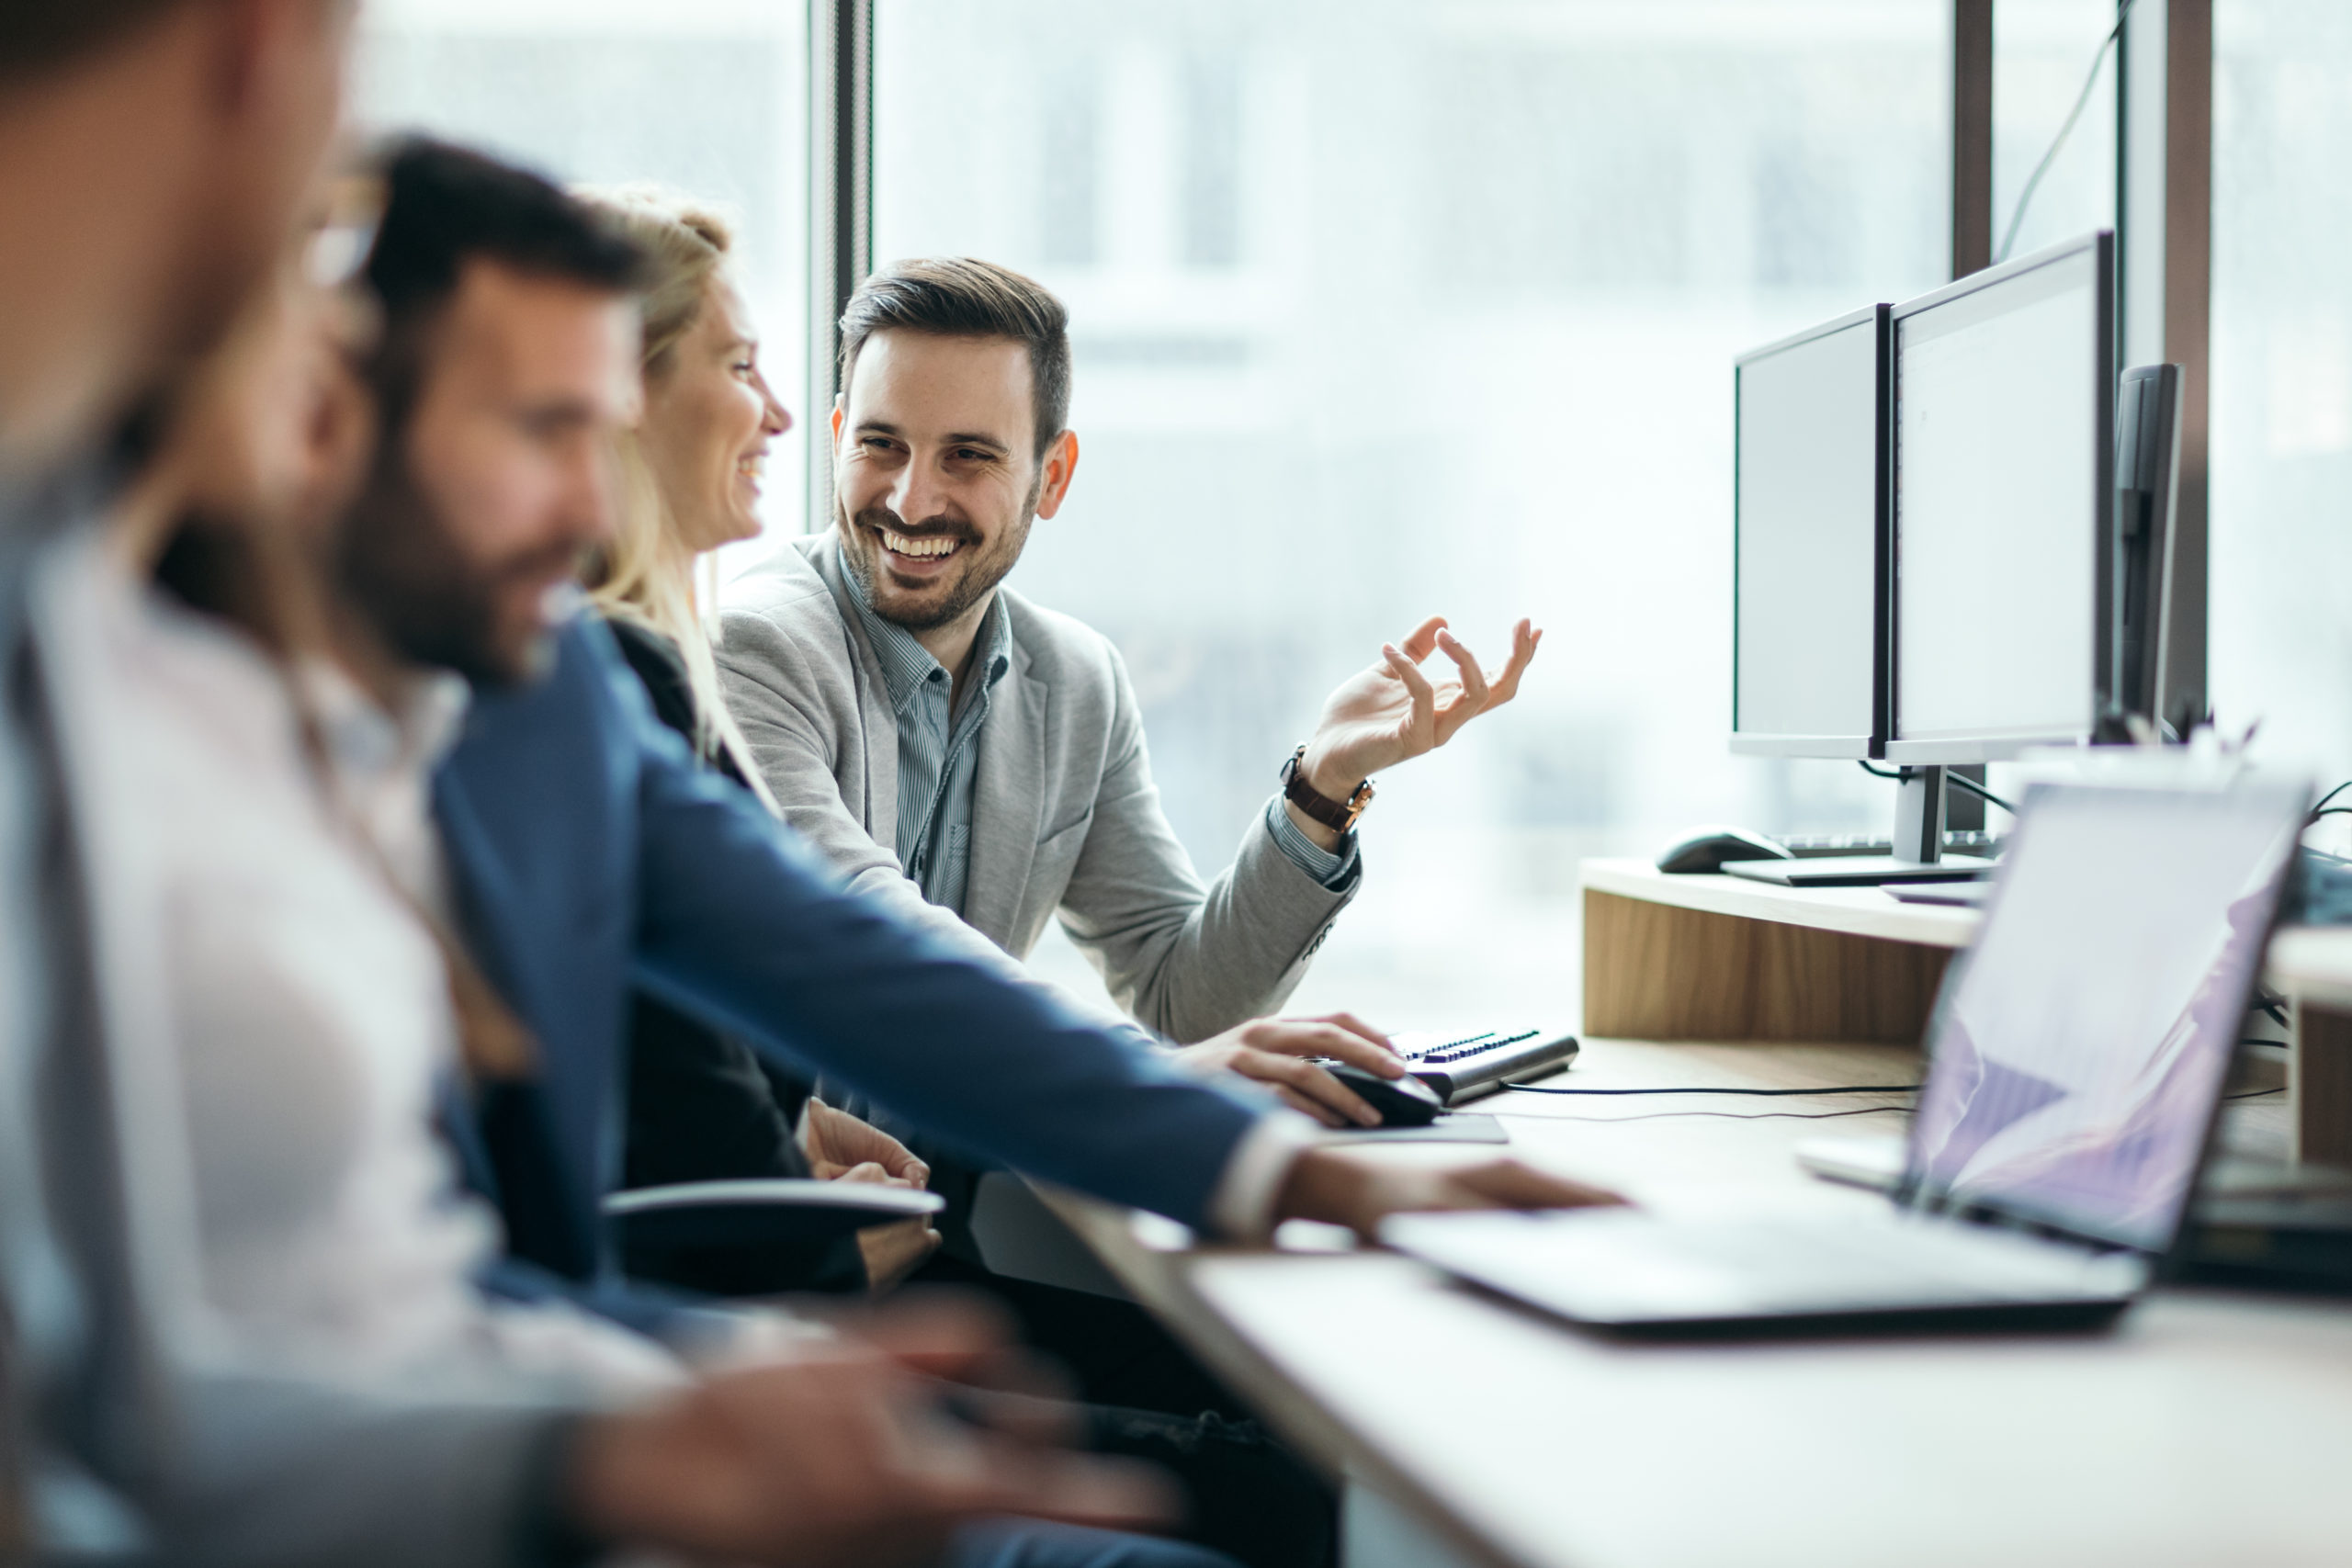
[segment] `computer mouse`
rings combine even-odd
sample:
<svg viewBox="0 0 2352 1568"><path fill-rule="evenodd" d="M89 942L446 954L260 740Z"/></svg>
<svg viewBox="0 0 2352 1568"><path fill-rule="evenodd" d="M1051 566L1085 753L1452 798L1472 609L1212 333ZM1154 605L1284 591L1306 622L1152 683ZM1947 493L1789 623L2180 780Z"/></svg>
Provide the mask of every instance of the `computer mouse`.
<svg viewBox="0 0 2352 1568"><path fill-rule="evenodd" d="M1432 1123L1443 1107L1435 1091L1411 1075L1394 1080L1384 1078L1367 1069L1346 1063L1324 1061L1324 1068L1381 1114L1383 1127L1417 1127Z"/></svg>
<svg viewBox="0 0 2352 1568"><path fill-rule="evenodd" d="M1784 846L1761 835L1741 829L1724 826L1710 826L1695 829L1659 854L1655 864L1662 874L1713 874L1729 861L1797 858Z"/></svg>

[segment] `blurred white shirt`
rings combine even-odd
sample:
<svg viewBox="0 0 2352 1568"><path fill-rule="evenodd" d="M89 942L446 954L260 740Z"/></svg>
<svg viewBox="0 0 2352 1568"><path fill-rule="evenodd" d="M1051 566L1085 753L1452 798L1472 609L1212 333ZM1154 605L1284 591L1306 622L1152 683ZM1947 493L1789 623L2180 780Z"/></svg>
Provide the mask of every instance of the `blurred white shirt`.
<svg viewBox="0 0 2352 1568"><path fill-rule="evenodd" d="M388 863L423 903L441 901L443 874L426 812L428 772L461 706L445 688L424 687L415 711L391 721L350 689L327 703L319 733L345 779L342 821L319 789L287 683L276 663L233 629L185 611L93 555L85 604L105 656L90 687L113 766L88 785L103 809L132 813L163 902L162 939L188 1119L204 1286L235 1350L315 1375L466 1386L492 1372L628 1394L674 1384L684 1374L668 1350L573 1308L486 1302L470 1275L499 1246L495 1216L459 1188L432 1125L435 1084L454 1062L455 1028L440 953L414 912L386 883ZM371 852L358 834L387 835Z"/></svg>

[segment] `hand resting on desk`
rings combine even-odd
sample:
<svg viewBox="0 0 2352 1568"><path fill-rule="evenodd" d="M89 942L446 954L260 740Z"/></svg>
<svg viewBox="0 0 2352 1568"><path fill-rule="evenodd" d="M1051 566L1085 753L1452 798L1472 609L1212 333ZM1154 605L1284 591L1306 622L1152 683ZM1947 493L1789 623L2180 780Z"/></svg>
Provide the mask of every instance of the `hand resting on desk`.
<svg viewBox="0 0 2352 1568"><path fill-rule="evenodd" d="M1340 1150L1315 1147L1297 1156L1276 1201L1277 1219L1306 1218L1347 1226L1367 1240L1374 1239L1381 1220L1393 1213L1444 1210L1543 1209L1620 1205L1627 1201L1612 1191L1547 1174L1508 1157L1440 1168L1396 1165Z"/></svg>
<svg viewBox="0 0 2352 1568"><path fill-rule="evenodd" d="M1230 1071L1272 1089L1285 1103L1329 1126L1380 1126L1381 1114L1310 1058L1326 1057L1357 1066L1388 1079L1402 1078L1408 1068L1385 1034L1347 1012L1315 1018L1255 1020L1174 1053L1179 1065L1196 1072Z"/></svg>

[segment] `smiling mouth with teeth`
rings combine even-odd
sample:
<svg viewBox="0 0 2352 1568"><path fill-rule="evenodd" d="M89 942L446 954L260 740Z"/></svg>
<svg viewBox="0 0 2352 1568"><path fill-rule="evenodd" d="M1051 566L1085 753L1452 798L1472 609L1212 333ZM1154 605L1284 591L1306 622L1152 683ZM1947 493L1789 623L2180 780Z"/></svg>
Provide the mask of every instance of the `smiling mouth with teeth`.
<svg viewBox="0 0 2352 1568"><path fill-rule="evenodd" d="M909 537L888 529L876 529L877 533L888 549L893 554L914 559L939 558L955 553L964 544L961 539L946 536Z"/></svg>

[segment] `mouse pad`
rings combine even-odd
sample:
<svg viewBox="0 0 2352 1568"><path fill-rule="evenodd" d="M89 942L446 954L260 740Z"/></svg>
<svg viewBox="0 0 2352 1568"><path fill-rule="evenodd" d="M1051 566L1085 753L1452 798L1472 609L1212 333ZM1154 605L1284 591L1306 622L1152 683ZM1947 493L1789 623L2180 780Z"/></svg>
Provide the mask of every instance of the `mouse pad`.
<svg viewBox="0 0 2352 1568"><path fill-rule="evenodd" d="M1442 1112L1434 1122L1425 1126L1325 1130L1322 1140L1337 1144L1405 1142L1485 1144L1509 1144L1509 1134L1497 1116L1486 1113Z"/></svg>

